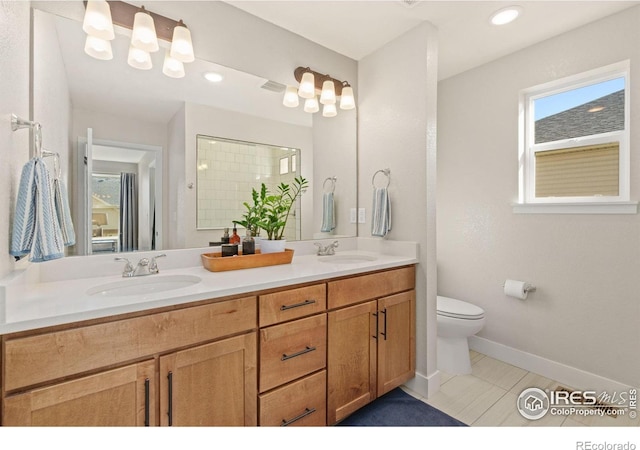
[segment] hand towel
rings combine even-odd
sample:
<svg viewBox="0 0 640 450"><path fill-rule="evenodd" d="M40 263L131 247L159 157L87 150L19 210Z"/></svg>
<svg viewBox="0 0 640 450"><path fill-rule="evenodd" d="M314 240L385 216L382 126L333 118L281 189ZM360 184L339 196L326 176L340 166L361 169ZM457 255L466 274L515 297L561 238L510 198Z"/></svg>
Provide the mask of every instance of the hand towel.
<svg viewBox="0 0 640 450"><path fill-rule="evenodd" d="M391 229L391 206L387 188L374 188L373 196L372 217L372 225L371 232L372 236L384 237Z"/></svg>
<svg viewBox="0 0 640 450"><path fill-rule="evenodd" d="M55 177L54 182L54 198L56 214L62 235L64 246L71 246L75 244L75 233L68 202L66 187L62 181Z"/></svg>
<svg viewBox="0 0 640 450"><path fill-rule="evenodd" d="M331 192L323 194L323 212L322 221L321 232L330 232L334 230L336 226L335 221L335 211L334 194Z"/></svg>
<svg viewBox="0 0 640 450"><path fill-rule="evenodd" d="M55 211L54 198L48 170L41 158L34 158L23 167L16 205L10 254L14 256L23 256L30 252L30 262L41 262L64 257L64 244Z"/></svg>

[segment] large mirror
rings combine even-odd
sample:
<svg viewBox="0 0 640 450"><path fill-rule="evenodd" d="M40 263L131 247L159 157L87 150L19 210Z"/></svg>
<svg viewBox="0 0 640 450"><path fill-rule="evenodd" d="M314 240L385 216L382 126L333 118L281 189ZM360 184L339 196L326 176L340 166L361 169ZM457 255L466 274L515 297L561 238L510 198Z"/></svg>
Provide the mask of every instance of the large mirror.
<svg viewBox="0 0 640 450"><path fill-rule="evenodd" d="M350 211L357 207L356 130L356 111L347 111L334 118L325 118L282 106L282 90L287 80L271 80L198 58L185 66L186 76L178 80L162 75L163 50L154 55L152 70L138 70L127 65L130 31L116 26L116 38L112 43L114 58L109 61L95 60L84 53L85 34L82 30L83 1L33 2L33 117L43 125L44 148L61 154L63 176L67 184L77 238L77 246L69 248L69 254L86 255L96 253L193 247L202 247L219 240L225 224L220 223L198 226L198 217L204 214L198 208L198 135L297 149L297 170L312 183L301 201L295 236L301 240L335 236L356 236L358 226L350 221ZM135 179L133 195L139 206L135 221L137 230L134 238L123 232L132 219L123 209L126 179ZM331 232L322 232L323 198L329 178L335 197L336 228ZM164 16L173 9L175 18L187 18L181 2L161 2ZM222 82L210 83L203 75L209 72L221 74Z"/></svg>

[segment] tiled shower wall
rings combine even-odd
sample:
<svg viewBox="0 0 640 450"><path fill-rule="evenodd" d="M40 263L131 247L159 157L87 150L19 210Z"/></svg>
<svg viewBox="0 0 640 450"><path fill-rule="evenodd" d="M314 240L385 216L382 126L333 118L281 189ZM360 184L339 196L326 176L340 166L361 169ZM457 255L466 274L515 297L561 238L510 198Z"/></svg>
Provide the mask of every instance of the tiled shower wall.
<svg viewBox="0 0 640 450"><path fill-rule="evenodd" d="M252 203L252 188L260 192L261 184L265 183L269 191L273 192L281 182L290 183L299 171L299 151L266 145L227 140L205 136L197 136L197 196L198 200L197 223L198 229L220 229L233 226L233 220L240 220L246 210L242 202ZM297 225L299 214L291 215L284 235L289 239L295 239L299 234ZM280 175L281 158L287 158L288 174ZM292 172L292 154L296 154L296 166ZM244 235L244 231L238 233Z"/></svg>

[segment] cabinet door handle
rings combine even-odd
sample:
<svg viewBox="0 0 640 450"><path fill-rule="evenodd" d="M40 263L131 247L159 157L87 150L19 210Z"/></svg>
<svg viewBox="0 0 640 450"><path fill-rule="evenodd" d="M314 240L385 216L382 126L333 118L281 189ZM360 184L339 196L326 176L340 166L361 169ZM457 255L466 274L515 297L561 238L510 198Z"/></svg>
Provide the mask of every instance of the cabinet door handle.
<svg viewBox="0 0 640 450"><path fill-rule="evenodd" d="M302 302L290 305L282 305L280 308L281 311L283 311L300 307L315 304L317 300L310 299L308 299Z"/></svg>
<svg viewBox="0 0 640 450"><path fill-rule="evenodd" d="M283 419L281 425L282 426L287 426L317 411L316 410L315 408L305 408L305 411L293 418L288 420Z"/></svg>
<svg viewBox="0 0 640 450"><path fill-rule="evenodd" d="M150 379L146 378L144 383L145 393L145 401L144 424L145 428L150 426Z"/></svg>
<svg viewBox="0 0 640 450"><path fill-rule="evenodd" d="M173 425L173 417L172 413L173 405L173 385L172 387L173 381L173 375L171 371L170 371L167 376L168 380L168 425L171 426Z"/></svg>
<svg viewBox="0 0 640 450"><path fill-rule="evenodd" d="M282 361L288 360L316 350L316 347L312 347L306 346L304 350L299 351L288 355L287 354L283 354L281 360Z"/></svg>
<svg viewBox="0 0 640 450"><path fill-rule="evenodd" d="M381 312L384 316L384 332L379 333L382 334L384 336L384 340L387 340L387 310L386 308L381 311Z"/></svg>
<svg viewBox="0 0 640 450"><path fill-rule="evenodd" d="M375 335L371 336L375 339L378 339L379 330L378 317L378 313L372 313L372 314L375 318Z"/></svg>

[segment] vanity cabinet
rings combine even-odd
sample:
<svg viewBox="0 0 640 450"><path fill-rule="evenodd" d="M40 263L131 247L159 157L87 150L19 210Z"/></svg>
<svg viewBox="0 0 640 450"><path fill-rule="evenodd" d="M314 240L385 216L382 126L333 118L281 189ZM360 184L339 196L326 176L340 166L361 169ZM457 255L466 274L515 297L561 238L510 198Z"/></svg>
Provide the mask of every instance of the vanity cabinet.
<svg viewBox="0 0 640 450"><path fill-rule="evenodd" d="M8 426L139 426L152 425L156 423L155 395L156 383L155 377L156 373L155 362L151 360L103 372L93 375L36 389L20 394L7 397L4 401L3 425Z"/></svg>
<svg viewBox="0 0 640 450"><path fill-rule="evenodd" d="M6 425L41 425L76 424L97 426L104 425L156 425L160 424L203 425L212 424L257 425L257 333L257 298L252 296L93 324L75 324L75 327L46 332L23 333L3 337L3 400L2 423ZM219 405L225 405L221 412Z"/></svg>
<svg viewBox="0 0 640 450"><path fill-rule="evenodd" d="M366 404L412 378L415 374L415 267L407 267L399 269L328 282L328 306L336 308L328 312L328 327L327 420L329 424L335 424Z"/></svg>
<svg viewBox="0 0 640 450"><path fill-rule="evenodd" d="M256 425L256 349L256 332L247 334L184 350L160 357L160 426L232 426Z"/></svg>
<svg viewBox="0 0 640 450"><path fill-rule="evenodd" d="M1 424L12 426L322 426L338 422L361 407L413 377L415 372L415 267L406 266L390 269L228 297L15 333L1 336Z"/></svg>
<svg viewBox="0 0 640 450"><path fill-rule="evenodd" d="M264 294L259 297L260 323L260 343L259 408L260 426L326 426L326 338L327 326L326 305L326 283Z"/></svg>

